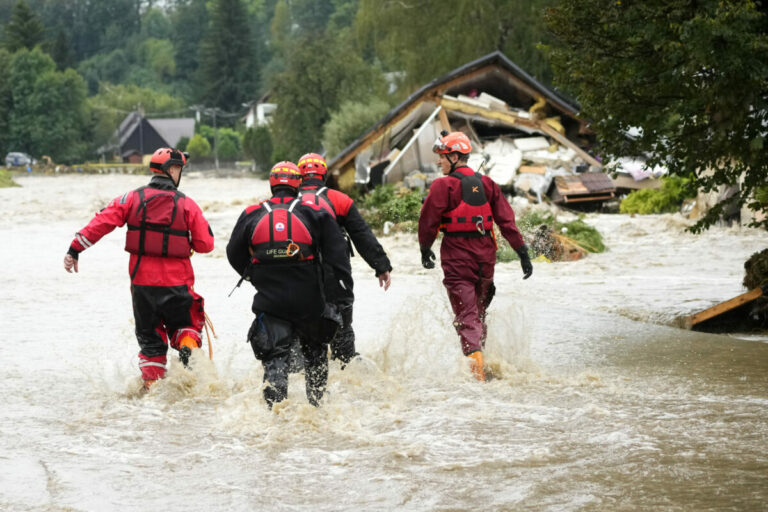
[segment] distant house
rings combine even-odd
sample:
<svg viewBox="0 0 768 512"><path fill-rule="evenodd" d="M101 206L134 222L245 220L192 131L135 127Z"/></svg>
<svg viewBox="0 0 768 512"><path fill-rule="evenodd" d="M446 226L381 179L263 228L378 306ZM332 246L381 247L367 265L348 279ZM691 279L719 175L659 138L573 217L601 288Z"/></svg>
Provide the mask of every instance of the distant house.
<svg viewBox="0 0 768 512"><path fill-rule="evenodd" d="M110 158L119 157L123 162L136 161L141 162L141 155L151 154L160 147L176 147L183 137L190 139L194 136L195 118L147 119L137 112L131 112L126 117L115 132L111 142L101 147L97 151L103 158Z"/></svg>
<svg viewBox="0 0 768 512"><path fill-rule="evenodd" d="M271 93L267 92L260 98L247 104L248 110L247 114L242 119L247 129L255 126L261 126L269 124L277 108L277 104L269 102Z"/></svg>

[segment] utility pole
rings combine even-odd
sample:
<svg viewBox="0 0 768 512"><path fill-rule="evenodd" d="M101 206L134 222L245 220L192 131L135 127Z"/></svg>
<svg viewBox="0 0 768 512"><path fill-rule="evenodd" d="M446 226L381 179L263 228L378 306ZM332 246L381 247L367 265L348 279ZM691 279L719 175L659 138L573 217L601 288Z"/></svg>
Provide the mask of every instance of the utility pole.
<svg viewBox="0 0 768 512"><path fill-rule="evenodd" d="M140 102L137 106L137 110L139 115L139 147L140 153L143 160L144 152L143 128L144 115L144 111L143 106Z"/></svg>
<svg viewBox="0 0 768 512"><path fill-rule="evenodd" d="M212 110L213 119L214 137L214 148L215 168L218 172L219 170L218 147L217 128L216 117L218 108L214 107Z"/></svg>

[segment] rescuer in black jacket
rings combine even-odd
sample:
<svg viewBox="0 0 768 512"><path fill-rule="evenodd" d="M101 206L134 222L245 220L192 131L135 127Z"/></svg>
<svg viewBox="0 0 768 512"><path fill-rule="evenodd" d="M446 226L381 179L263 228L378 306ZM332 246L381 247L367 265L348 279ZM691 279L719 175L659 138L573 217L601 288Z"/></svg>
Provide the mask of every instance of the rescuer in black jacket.
<svg viewBox="0 0 768 512"><path fill-rule="evenodd" d="M256 317L247 335L255 355L264 365L264 380L268 383L263 393L269 407L287 397L290 348L295 335L299 340L305 363L306 392L309 402L317 407L324 393L328 374L328 344L341 324L341 318L333 305L326 303L322 286L323 278L322 263L331 266L341 288L352 288L352 277L344 239L334 219L320 207L304 204L297 198L301 175L296 165L290 162L280 162L272 168L269 179L273 198L245 209L235 225L227 247L227 257L233 268L256 288L252 308Z"/></svg>
<svg viewBox="0 0 768 512"><path fill-rule="evenodd" d="M339 226L346 232L357 251L374 271L380 286L386 291L391 283L391 264L384 250L350 197L342 192L328 188L325 184L327 168L324 158L317 153L309 153L300 158L298 166L303 176L303 181L299 189L302 202L308 202L322 207L334 218ZM340 288L331 268L326 273L325 291L328 301L336 305L342 317L342 326L330 344L332 358L340 360L343 368L357 354L355 346L355 335L352 325L354 296L352 288ZM352 255L350 244L347 259Z"/></svg>

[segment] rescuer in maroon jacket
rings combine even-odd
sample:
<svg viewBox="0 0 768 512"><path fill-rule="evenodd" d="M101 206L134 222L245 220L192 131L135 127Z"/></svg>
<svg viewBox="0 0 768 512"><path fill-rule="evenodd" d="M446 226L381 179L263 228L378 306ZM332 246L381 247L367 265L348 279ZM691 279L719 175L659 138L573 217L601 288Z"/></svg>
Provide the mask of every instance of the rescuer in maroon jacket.
<svg viewBox="0 0 768 512"><path fill-rule="evenodd" d="M392 269L390 262L384 250L350 197L342 192L328 188L325 184L327 168L324 158L320 154L310 153L300 157L298 166L303 176L303 181L299 189L302 200L321 207L335 219L340 228L346 232L357 251L374 271L380 285L385 291L389 288L391 281L390 273ZM344 323L330 344L332 358L340 360L343 368L357 353L355 347L355 335L352 325L354 296L352 287L345 289L340 287L331 267L325 265L325 291L327 300L336 305ZM347 241L347 261L352 254L351 247Z"/></svg>
<svg viewBox="0 0 768 512"><path fill-rule="evenodd" d="M91 220L87 226L77 232L64 259L64 270L78 272L78 255L116 228L127 224L125 251L130 252L129 269L136 334L140 348L139 363L145 390L166 373L168 345L179 351L182 362L187 365L192 350L201 347L201 331L205 321L202 297L193 290L194 274L190 259L193 252L206 253L212 251L214 243L213 234L198 205L177 189L187 157L184 153L172 148L160 148L151 156L150 169L157 174L148 185L127 193L114 199Z"/></svg>
<svg viewBox="0 0 768 512"><path fill-rule="evenodd" d="M459 335L463 354L469 357L473 373L478 380L485 381L482 352L487 334L487 327L485 322L486 310L495 292L493 280L497 246L493 233L493 222L498 225L501 233L520 257L525 280L532 275L533 268L524 241L516 225L514 212L497 185L489 178L476 173L466 165L472 147L467 136L461 132L443 133L433 148L444 176L433 181L421 210L418 234L423 266L428 269L434 268L435 254L430 250L439 230L444 234L441 246L441 263L444 273L444 282L455 317L454 324Z"/></svg>
<svg viewBox="0 0 768 512"><path fill-rule="evenodd" d="M270 407L287 397L290 354L293 341L298 338L304 360L307 398L311 404L317 406L324 393L328 375L328 345L342 321L334 305L325 301L322 284L323 266L329 265L341 289L352 289L352 278L344 239L333 218L320 207L303 203L297 196L302 174L292 162L280 162L271 169L269 180L273 195L271 199L245 209L235 225L227 247L227 257L232 266L242 278L250 281L256 289L252 309L256 317L247 335L255 355L264 365L264 397Z"/></svg>

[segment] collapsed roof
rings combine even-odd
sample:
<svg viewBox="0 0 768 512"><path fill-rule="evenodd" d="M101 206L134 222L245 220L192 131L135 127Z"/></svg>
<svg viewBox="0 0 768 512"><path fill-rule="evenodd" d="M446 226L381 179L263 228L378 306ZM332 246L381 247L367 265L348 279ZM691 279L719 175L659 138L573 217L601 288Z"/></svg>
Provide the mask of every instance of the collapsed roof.
<svg viewBox="0 0 768 512"><path fill-rule="evenodd" d="M413 170L429 171L436 170L435 159L431 152L431 147L441 129L465 131L476 144L503 136L515 137L545 136L555 144L571 150L585 163L598 170L603 166L587 150L594 142L594 136L585 122L577 117L578 107L572 102L537 81L501 53L496 51L458 68L420 88L329 162L329 170L342 188L352 186L354 182L372 184L397 182Z"/></svg>

